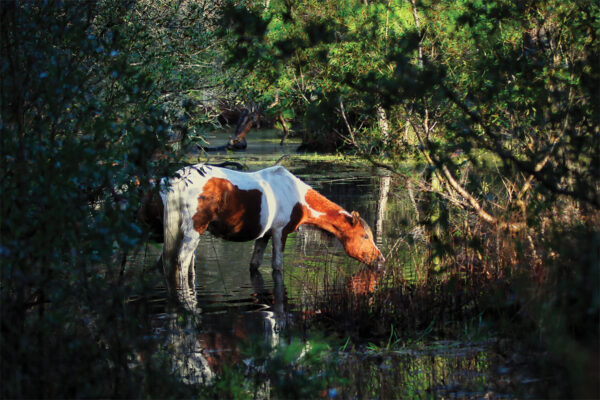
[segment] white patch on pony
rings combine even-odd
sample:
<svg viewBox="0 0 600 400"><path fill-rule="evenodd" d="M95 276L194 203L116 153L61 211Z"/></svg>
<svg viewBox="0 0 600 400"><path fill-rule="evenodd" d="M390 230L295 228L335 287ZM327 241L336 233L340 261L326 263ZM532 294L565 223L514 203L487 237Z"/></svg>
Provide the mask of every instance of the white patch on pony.
<svg viewBox="0 0 600 400"><path fill-rule="evenodd" d="M290 174L294 179L295 184L299 194L300 194L300 203L311 213L311 217L316 218L320 217L327 214L324 212L320 212L316 210L309 205L306 200L307 192L313 188L311 187L290 173Z"/></svg>
<svg viewBox="0 0 600 400"><path fill-rule="evenodd" d="M273 225L276 216L276 212L272 209L271 205L277 204L277 199L275 195L273 190L270 185L260 184L263 193L263 197L261 209L261 222L263 229L259 236L259 237L263 237L270 229ZM266 206L268 210L262 210ZM266 218L266 222L262 221Z"/></svg>
<svg viewBox="0 0 600 400"><path fill-rule="evenodd" d="M326 214L327 213L317 211L312 208L311 207L307 205L308 210L311 212L313 218L317 218L321 216Z"/></svg>

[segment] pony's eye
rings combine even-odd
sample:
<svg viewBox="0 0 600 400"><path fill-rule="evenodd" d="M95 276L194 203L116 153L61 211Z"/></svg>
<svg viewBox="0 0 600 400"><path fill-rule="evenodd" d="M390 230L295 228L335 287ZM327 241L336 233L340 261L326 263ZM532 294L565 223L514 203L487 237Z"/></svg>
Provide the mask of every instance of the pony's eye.
<svg viewBox="0 0 600 400"><path fill-rule="evenodd" d="M363 237L365 239L369 239L369 237L366 233Z"/></svg>

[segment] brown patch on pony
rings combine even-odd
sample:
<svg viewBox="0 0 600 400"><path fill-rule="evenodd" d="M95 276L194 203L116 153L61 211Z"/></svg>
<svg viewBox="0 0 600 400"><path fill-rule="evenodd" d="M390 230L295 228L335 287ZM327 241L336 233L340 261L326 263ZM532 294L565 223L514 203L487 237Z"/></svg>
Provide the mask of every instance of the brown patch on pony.
<svg viewBox="0 0 600 400"><path fill-rule="evenodd" d="M321 213L325 213L329 219L337 219L341 216L340 211L344 211L341 207L328 199L313 189L309 189L305 196L305 200L310 207L316 211Z"/></svg>
<svg viewBox="0 0 600 400"><path fill-rule="evenodd" d="M301 203L296 203L292 210L291 215L290 213L289 221L283 229L282 232L282 251L286 250L285 249L285 245L286 241L288 235L296 230L300 224L305 214L305 210Z"/></svg>
<svg viewBox="0 0 600 400"><path fill-rule="evenodd" d="M379 250L374 243L372 233L369 227L356 211L349 213L338 205L323 196L313 189L309 189L305 195L305 199L310 208L322 215L306 215L302 223L312 224L335 235L342 243L347 254L352 257L368 265L373 265L383 259Z"/></svg>
<svg viewBox="0 0 600 400"><path fill-rule="evenodd" d="M210 178L203 187L203 191L198 198L198 204L197 211L193 217L194 229L200 233L207 229L214 235L232 241L246 241L256 239L262 230L260 219L262 199L262 192L256 189L248 190L240 189L229 181L221 178Z"/></svg>
<svg viewBox="0 0 600 400"><path fill-rule="evenodd" d="M287 235L290 233L295 231L299 225L304 215L304 209L301 203L296 203L290 215L289 221L283 229L283 235Z"/></svg>

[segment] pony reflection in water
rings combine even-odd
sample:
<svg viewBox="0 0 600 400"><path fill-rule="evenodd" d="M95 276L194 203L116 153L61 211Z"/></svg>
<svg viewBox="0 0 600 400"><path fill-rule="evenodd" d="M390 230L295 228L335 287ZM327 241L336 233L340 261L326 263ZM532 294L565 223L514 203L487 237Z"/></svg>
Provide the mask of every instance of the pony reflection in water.
<svg viewBox="0 0 600 400"><path fill-rule="evenodd" d="M280 272L283 262L283 254L287 236L303 224L313 225L334 235L343 245L348 255L374 268L383 269L384 258L374 242L372 231L356 211L349 212L323 196L282 167L278 166L248 173L199 164L181 169L173 178L161 180L160 194L164 210L164 244L162 260L169 291L176 298L181 299L182 292L194 291L194 253L202 233L207 230L216 236L231 241L256 241L249 266L254 271L260 266L268 241L272 240L272 269Z"/></svg>

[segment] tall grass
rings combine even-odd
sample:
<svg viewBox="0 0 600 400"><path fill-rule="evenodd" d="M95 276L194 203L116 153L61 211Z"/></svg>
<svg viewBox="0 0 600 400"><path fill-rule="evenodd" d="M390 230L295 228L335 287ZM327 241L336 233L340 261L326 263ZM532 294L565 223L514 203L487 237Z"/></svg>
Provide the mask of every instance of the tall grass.
<svg viewBox="0 0 600 400"><path fill-rule="evenodd" d="M308 322L350 340L355 346L364 347L368 342L384 347L400 347L415 340L457 338L463 340L493 339L503 353L526 350L530 362L540 366L539 373L547 377L557 375L566 379L566 383L548 384L545 396L599 397L598 366L599 354L598 337L600 304L599 279L600 213L579 206L573 201L562 201L560 210L556 208L542 212L537 227L515 234L499 230L460 211L450 212L448 229L433 231L423 237L414 229L403 237L389 249L387 274L381 278L368 271L361 271L347 279L323 279L331 285L314 294L313 303L308 307L318 310Z"/></svg>

